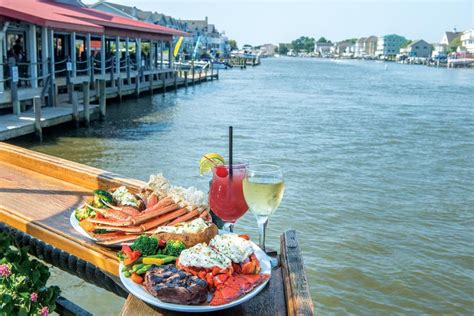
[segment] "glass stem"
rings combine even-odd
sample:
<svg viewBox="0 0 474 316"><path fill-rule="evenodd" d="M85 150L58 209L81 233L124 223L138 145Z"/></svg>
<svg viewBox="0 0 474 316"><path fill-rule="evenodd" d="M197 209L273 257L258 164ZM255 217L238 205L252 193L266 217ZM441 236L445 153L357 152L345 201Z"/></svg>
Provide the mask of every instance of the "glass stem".
<svg viewBox="0 0 474 316"><path fill-rule="evenodd" d="M265 252L265 240L266 228L268 221L268 217L266 217L258 219L259 238L259 243L262 250Z"/></svg>

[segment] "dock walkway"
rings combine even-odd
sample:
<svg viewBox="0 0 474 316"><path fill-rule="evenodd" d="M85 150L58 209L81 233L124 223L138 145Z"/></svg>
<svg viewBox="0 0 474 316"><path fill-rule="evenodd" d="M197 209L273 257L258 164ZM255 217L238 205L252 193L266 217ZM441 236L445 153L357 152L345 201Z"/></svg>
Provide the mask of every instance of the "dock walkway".
<svg viewBox="0 0 474 316"><path fill-rule="evenodd" d="M35 116L34 107L17 115L13 114L0 115L0 141L6 140L25 135L31 134L36 132L41 137L42 129L53 126L76 120L89 122L90 118L98 118L102 113L105 117L105 100L102 109L100 103L100 89L89 90L89 101L87 105L88 111L84 102L84 93L77 91L77 105L76 107L71 103L69 93L64 93L56 96L58 105L53 107L39 107L40 117ZM125 84L120 87L116 85L105 88L105 99L121 97L135 94L138 96L142 93L162 93L176 89L181 87L185 87L210 80L218 79L218 73L203 73L197 72L193 75L187 72L176 72L176 78L159 79L157 80L148 74L148 81L144 80L137 83ZM34 99L38 89L25 89L22 92L26 99Z"/></svg>

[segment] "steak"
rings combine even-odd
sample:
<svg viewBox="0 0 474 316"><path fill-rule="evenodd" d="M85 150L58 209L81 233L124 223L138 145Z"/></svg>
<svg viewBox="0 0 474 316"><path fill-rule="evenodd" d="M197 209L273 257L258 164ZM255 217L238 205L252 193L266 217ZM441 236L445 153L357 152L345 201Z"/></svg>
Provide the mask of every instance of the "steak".
<svg viewBox="0 0 474 316"><path fill-rule="evenodd" d="M153 265L146 273L143 285L144 285L148 292L162 301L170 303L190 305L195 305L200 304L206 301L208 292L207 287L207 282L189 273L178 269L172 264L160 266Z"/></svg>

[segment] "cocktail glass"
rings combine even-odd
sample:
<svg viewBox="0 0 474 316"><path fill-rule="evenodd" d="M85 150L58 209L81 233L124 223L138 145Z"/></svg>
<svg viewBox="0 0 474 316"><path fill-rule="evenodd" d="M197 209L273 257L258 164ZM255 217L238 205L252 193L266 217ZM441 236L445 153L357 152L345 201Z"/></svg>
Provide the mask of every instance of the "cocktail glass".
<svg viewBox="0 0 474 316"><path fill-rule="evenodd" d="M209 194L209 202L211 210L225 223L224 226L228 231L233 232L233 228L236 221L247 212L248 206L244 198L242 186L242 182L245 176L247 164L241 163L233 163L231 170L228 165L221 165L212 167L213 176Z"/></svg>

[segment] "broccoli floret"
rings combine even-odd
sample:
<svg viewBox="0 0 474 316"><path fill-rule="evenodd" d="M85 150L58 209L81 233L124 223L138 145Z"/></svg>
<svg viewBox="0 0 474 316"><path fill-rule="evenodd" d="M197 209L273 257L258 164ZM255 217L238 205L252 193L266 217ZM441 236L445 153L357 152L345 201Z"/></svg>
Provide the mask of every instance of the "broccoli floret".
<svg viewBox="0 0 474 316"><path fill-rule="evenodd" d="M185 245L182 241L176 240L168 240L165 247L163 251L163 253L167 255L172 256L178 257L183 250L187 248L186 247Z"/></svg>
<svg viewBox="0 0 474 316"><path fill-rule="evenodd" d="M155 255L158 247L158 242L157 238L153 237L143 236L139 236L130 247L134 250L139 250L143 256Z"/></svg>
<svg viewBox="0 0 474 316"><path fill-rule="evenodd" d="M111 194L108 192L104 190L96 190L95 189L94 194L93 206L97 208L105 208L106 206L103 202L103 201L110 204L113 202L113 198Z"/></svg>
<svg viewBox="0 0 474 316"><path fill-rule="evenodd" d="M91 209L85 205L84 206L75 210L75 216L78 221L84 220L84 219L92 217L95 217L95 212Z"/></svg>

